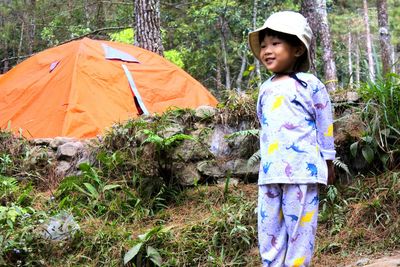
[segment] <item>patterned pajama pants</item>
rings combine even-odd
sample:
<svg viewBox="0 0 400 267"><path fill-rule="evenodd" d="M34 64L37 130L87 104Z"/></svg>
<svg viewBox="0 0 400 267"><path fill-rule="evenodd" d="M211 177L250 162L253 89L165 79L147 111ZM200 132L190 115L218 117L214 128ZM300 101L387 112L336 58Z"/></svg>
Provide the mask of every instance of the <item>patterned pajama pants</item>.
<svg viewBox="0 0 400 267"><path fill-rule="evenodd" d="M258 230L259 248L262 261L264 267L296 267L309 266L313 254L315 237L317 225L318 209L319 200L318 195L318 184L268 184L259 186L258 205Z"/></svg>

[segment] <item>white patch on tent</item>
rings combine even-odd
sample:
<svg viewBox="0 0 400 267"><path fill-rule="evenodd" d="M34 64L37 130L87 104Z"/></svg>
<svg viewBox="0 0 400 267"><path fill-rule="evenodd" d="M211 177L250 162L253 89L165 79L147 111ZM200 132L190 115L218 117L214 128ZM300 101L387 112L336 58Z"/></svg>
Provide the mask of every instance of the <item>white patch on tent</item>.
<svg viewBox="0 0 400 267"><path fill-rule="evenodd" d="M133 94L135 105L137 108L139 112L139 115L146 114L144 115L148 115L150 114L145 105L137 88L133 78L132 75L128 69L126 65L122 64L126 77L127 78L131 89Z"/></svg>
<svg viewBox="0 0 400 267"><path fill-rule="evenodd" d="M60 61L55 61L51 63L49 71L50 73L56 68Z"/></svg>
<svg viewBox="0 0 400 267"><path fill-rule="evenodd" d="M104 48L105 57L106 59L115 60L120 60L125 62L134 63L140 63L137 59L128 53L115 48L109 46L105 44L102 44L103 50Z"/></svg>

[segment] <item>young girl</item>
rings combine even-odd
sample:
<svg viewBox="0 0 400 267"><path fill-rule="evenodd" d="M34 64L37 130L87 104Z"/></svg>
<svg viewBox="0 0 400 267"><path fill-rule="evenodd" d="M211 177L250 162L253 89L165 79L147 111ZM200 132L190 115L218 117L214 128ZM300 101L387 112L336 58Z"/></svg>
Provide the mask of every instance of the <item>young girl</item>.
<svg viewBox="0 0 400 267"><path fill-rule="evenodd" d="M309 266L312 258L317 224L319 198L318 197L318 184L332 183L334 179L332 161L335 156L331 104L325 86L314 75L306 73L310 64L309 49L312 33L307 21L301 14L289 11L275 13L268 18L262 27L249 34L249 42L252 52L273 75L260 88L257 106L257 112L261 126L260 140L261 154L261 162L259 174L258 219L258 233L260 254L264 266Z"/></svg>

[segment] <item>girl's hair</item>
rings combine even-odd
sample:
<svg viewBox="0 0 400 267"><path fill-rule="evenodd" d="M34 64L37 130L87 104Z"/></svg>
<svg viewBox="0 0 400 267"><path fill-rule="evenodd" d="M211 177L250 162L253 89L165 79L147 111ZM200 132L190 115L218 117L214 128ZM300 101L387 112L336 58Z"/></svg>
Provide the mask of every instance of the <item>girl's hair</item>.
<svg viewBox="0 0 400 267"><path fill-rule="evenodd" d="M287 42L293 46L295 46L295 47L304 45L301 41L297 36L272 30L272 29L267 28L259 32L259 43L260 43L264 40L265 36L276 37L283 40Z"/></svg>
<svg viewBox="0 0 400 267"><path fill-rule="evenodd" d="M302 42L297 36L272 30L272 29L267 28L265 29L260 31L259 34L259 39L260 45L263 40L264 40L265 36L276 37L288 43L294 47L303 46L305 46ZM306 61L308 56L306 50L298 59L294 67L295 72L299 71L302 62Z"/></svg>

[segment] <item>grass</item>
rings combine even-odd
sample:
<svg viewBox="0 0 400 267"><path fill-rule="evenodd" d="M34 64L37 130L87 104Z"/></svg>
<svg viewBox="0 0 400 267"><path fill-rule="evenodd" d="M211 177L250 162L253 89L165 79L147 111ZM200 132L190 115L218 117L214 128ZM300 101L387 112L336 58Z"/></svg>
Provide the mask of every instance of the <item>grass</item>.
<svg viewBox="0 0 400 267"><path fill-rule="evenodd" d="M74 215L80 227L79 233L71 239L56 242L43 239L39 233L37 219L44 221L52 215L60 211L49 200L51 194L41 193L28 204L36 210L27 222L17 222L12 231L7 230L6 226L2 226L1 236L11 238L15 241L12 250L3 250L3 259L10 264L17 262L18 257L11 252L17 249L24 252L19 259L21 263L43 266L122 266L123 258L129 249L139 242L138 237L158 227L157 233L150 236L140 251L141 260L133 259L137 266L145 266L151 262L146 255L146 247L153 247L163 259L163 266L257 266L259 262L256 237L256 215L254 211L256 206L257 184L241 185L228 187L228 193L224 185L200 186L182 191L173 203L157 213L135 220L131 218L102 216ZM336 197L329 204L333 214L341 205L343 210L340 214L343 222L338 229L335 220L324 220L320 217L314 266L334 266L338 263L345 263L352 257L400 249L399 204L399 191L398 173L391 173L378 177L361 177L353 184L338 189ZM328 201L328 191L323 189L321 204ZM25 248L20 247L18 240L25 242ZM321 216L327 211L321 210ZM1 243L4 249L4 238Z"/></svg>

